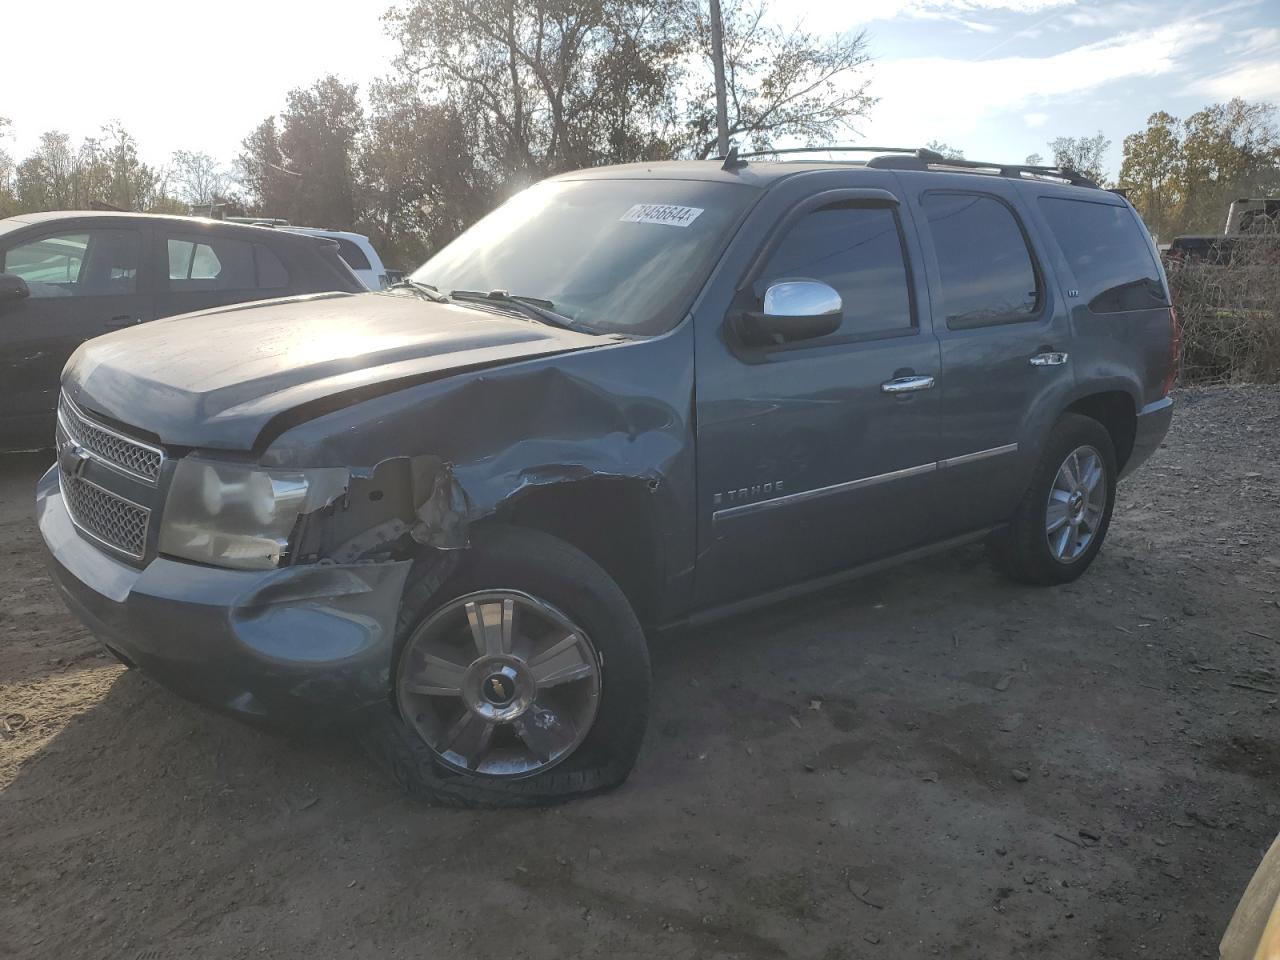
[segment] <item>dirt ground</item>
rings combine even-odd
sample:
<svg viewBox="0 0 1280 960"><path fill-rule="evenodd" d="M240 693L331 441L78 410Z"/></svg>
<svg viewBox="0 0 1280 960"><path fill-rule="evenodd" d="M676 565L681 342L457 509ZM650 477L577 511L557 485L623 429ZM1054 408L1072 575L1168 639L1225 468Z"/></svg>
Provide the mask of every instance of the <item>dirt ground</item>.
<svg viewBox="0 0 1280 960"><path fill-rule="evenodd" d="M1076 584L1051 591L1014 586L995 576L977 547L898 569L801 601L654 643L656 707L645 748L632 779L617 793L534 812L460 812L423 808L405 798L348 744L268 736L186 703L106 658L55 598L37 547L30 492L48 456L11 457L0 464L0 957L30 958L452 957L837 958L1216 958L1216 944L1240 893L1280 822L1280 388L1216 388L1182 392L1168 444L1122 491L1109 541L1092 571Z"/></svg>

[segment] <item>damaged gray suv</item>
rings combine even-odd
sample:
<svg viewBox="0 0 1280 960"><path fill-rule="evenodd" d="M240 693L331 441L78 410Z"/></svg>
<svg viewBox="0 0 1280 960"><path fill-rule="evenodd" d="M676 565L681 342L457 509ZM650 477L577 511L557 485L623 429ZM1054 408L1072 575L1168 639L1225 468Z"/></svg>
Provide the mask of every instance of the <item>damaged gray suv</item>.
<svg viewBox="0 0 1280 960"><path fill-rule="evenodd" d="M1078 578L1101 549L1119 480L1158 447L1169 425L1179 334L1155 247L1130 204L1068 170L990 165L902 150L855 162L764 162L748 157L616 167L568 174L527 189L466 232L399 286L386 292L310 296L210 310L107 335L81 346L63 371L55 466L38 483L38 519L61 596L118 657L186 695L251 720L349 724L411 791L442 803L493 805L541 803L609 788L626 778L643 740L650 694L646 632L732 613L938 549L986 538L996 564L1019 581L1051 585Z"/></svg>

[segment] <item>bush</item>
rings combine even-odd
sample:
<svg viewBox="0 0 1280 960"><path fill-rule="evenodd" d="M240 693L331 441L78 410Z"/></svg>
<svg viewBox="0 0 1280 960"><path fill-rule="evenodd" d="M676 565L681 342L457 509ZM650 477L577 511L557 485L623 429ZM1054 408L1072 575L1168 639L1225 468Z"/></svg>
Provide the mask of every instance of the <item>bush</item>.
<svg viewBox="0 0 1280 960"><path fill-rule="evenodd" d="M1280 231L1232 239L1229 256L1224 256L1221 263L1192 260L1172 260L1165 263L1173 298L1182 329L1181 383L1259 382L1280 383Z"/></svg>

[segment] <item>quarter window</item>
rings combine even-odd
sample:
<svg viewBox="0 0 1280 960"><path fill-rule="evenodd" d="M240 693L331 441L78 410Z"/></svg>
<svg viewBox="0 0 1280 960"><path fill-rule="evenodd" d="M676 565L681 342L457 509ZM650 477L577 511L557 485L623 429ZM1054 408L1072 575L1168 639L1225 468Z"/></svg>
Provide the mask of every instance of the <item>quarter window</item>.
<svg viewBox="0 0 1280 960"><path fill-rule="evenodd" d="M288 275L278 257L266 246L241 240L214 236L195 237L175 235L167 238L169 289L174 292L229 291L282 288L288 286Z"/></svg>
<svg viewBox="0 0 1280 960"><path fill-rule="evenodd" d="M761 296L772 281L804 279L822 281L835 289L841 297L843 309L842 324L833 337L862 337L889 334L913 328L913 316L902 237L895 211L888 207L835 204L809 212L796 221L787 231L756 282L756 293Z"/></svg>
<svg viewBox="0 0 1280 960"><path fill-rule="evenodd" d="M940 276L942 313L949 329L963 329L1030 320L1038 313L1041 299L1037 273L1022 230L1011 209L994 197L978 194L931 192L923 196L922 203L932 238Z"/></svg>
<svg viewBox="0 0 1280 960"><path fill-rule="evenodd" d="M1158 268L1140 224L1127 206L1042 196L1039 203L1051 231L1070 265L1082 298L1095 313L1107 313L1169 306Z"/></svg>
<svg viewBox="0 0 1280 960"><path fill-rule="evenodd" d="M0 268L26 280L32 298L126 295L136 293L140 243L139 232L127 229L93 229L44 237L11 248L0 255Z"/></svg>

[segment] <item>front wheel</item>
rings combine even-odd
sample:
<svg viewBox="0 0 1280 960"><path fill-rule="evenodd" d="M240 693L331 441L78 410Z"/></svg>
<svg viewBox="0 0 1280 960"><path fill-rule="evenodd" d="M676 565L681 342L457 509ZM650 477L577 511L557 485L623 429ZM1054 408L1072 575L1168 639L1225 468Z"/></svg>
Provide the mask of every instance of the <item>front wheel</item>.
<svg viewBox="0 0 1280 960"><path fill-rule="evenodd" d="M1048 585L1067 583L1082 575L1099 552L1108 529L1115 499L1117 471L1113 442L1107 429L1095 419L1075 414L1064 414L1054 427L1008 530L992 539L992 555L999 569L1020 582Z"/></svg>
<svg viewBox="0 0 1280 960"><path fill-rule="evenodd" d="M481 532L442 586L425 570L406 586L392 694L396 709L380 719L370 744L405 788L429 801L458 806L532 806L602 791L623 782L634 763L646 725L649 691L649 660L644 636L629 603L616 583L586 555L561 540L533 530L509 528Z"/></svg>

